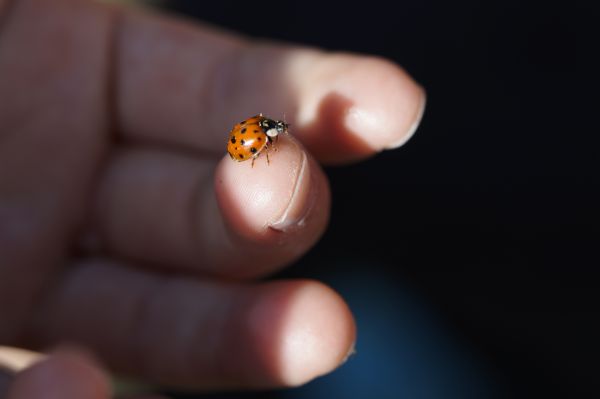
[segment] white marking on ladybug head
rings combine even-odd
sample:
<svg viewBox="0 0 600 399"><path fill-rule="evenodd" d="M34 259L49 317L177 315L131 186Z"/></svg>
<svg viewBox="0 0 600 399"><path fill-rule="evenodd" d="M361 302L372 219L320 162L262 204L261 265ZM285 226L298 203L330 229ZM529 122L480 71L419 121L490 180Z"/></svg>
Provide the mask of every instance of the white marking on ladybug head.
<svg viewBox="0 0 600 399"><path fill-rule="evenodd" d="M279 132L276 128L272 128L268 130L267 129L266 134L270 137L276 137L279 133Z"/></svg>

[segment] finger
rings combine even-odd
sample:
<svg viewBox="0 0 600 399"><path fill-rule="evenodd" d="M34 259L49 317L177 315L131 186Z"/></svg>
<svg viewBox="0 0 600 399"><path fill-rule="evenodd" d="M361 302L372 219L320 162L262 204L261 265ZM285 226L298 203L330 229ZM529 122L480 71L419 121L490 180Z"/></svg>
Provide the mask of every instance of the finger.
<svg viewBox="0 0 600 399"><path fill-rule="evenodd" d="M314 281L278 281L249 285L154 275L103 261L91 261L75 266L53 293L46 298L29 330L29 343L46 346L60 340L69 340L90 346L109 365L118 371L157 383L207 389L287 386L302 384L337 367L345 358L355 340L355 328L351 314L342 299L328 287Z"/></svg>
<svg viewBox="0 0 600 399"><path fill-rule="evenodd" d="M290 136L279 138L276 151L270 151L270 165L263 154L254 162L235 162L227 157L215 168L212 162L163 151L132 149L122 151L112 160L100 187L96 217L96 229L100 239L110 254L125 258L202 272L237 277L255 276L270 272L297 258L313 245L325 229L329 213L329 194L327 182L319 167Z"/></svg>
<svg viewBox="0 0 600 399"><path fill-rule="evenodd" d="M18 374L9 389L7 399L110 399L110 385L103 373L93 361L88 357L76 352L69 351L57 353L38 363Z"/></svg>
<svg viewBox="0 0 600 399"><path fill-rule="evenodd" d="M78 228L87 211L85 205L89 192L89 183L95 175L105 144L103 132L107 125L105 111L106 82L99 78L106 72L106 49L110 42L107 32L110 26L108 14L91 2L12 0L0 25L0 259L0 342L12 342L30 308L34 307L38 294L53 276L66 250L65 242Z"/></svg>
<svg viewBox="0 0 600 399"><path fill-rule="evenodd" d="M2 17L3 19L9 8L12 4L12 1L8 0L0 0L0 19L1 19ZM0 21L0 28L2 23L0 20Z"/></svg>
<svg viewBox="0 0 600 399"><path fill-rule="evenodd" d="M363 158L383 149L397 147L406 141L416 129L424 108L424 91L402 69L388 61L377 58L346 54L332 54L310 49L248 41L231 34L136 12L126 12L122 18L117 41L117 106L121 131L129 139L164 143L223 154L223 140L232 125L240 120L260 112L277 119L285 116L292 125L292 131L319 160L334 163Z"/></svg>

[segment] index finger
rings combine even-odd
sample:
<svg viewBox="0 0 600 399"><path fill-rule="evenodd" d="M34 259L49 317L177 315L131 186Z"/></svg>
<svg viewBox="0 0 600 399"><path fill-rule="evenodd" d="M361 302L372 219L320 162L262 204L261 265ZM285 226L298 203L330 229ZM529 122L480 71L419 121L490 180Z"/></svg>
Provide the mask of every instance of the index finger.
<svg viewBox="0 0 600 399"><path fill-rule="evenodd" d="M212 28L129 10L122 15L116 41L116 105L119 129L125 138L136 141L150 141L218 154L224 154L224 141L231 126L246 117L261 113L276 119L285 118L292 126L291 132L322 162L337 163L364 158L384 149L399 147L414 133L423 112L425 101L424 91L403 69L381 58L339 53L332 53L280 44L253 41Z"/></svg>

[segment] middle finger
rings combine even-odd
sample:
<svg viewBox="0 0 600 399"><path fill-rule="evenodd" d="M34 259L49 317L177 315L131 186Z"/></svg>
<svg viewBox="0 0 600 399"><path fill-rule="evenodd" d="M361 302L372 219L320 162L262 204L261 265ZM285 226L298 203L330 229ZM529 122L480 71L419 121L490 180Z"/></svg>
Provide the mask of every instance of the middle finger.
<svg viewBox="0 0 600 399"><path fill-rule="evenodd" d="M329 213L329 189L325 176L318 165L293 138L288 135L279 139L276 152L270 152L270 165L262 154L252 167L251 162L235 162L226 157L217 165L210 161L161 150L138 148L122 149L115 154L101 180L93 225L94 233L107 251L112 255L176 268L240 278L256 276L271 272L298 257L314 244L325 228Z"/></svg>

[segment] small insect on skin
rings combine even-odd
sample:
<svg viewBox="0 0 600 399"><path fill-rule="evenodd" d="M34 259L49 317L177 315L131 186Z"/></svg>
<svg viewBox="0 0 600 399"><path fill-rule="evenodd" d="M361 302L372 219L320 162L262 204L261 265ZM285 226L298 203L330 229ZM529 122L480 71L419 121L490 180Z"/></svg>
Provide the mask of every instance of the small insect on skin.
<svg viewBox="0 0 600 399"><path fill-rule="evenodd" d="M239 162L246 161L252 159L252 168L255 160L263 151L266 155L268 165L270 163L268 153L270 147L273 147L279 135L288 132L289 125L282 121L270 119L260 114L243 121L234 126L229 135L227 150L232 160Z"/></svg>

